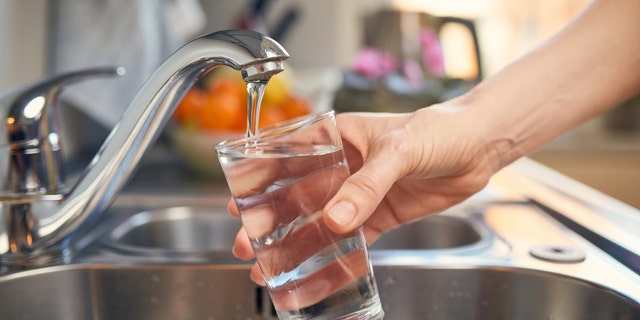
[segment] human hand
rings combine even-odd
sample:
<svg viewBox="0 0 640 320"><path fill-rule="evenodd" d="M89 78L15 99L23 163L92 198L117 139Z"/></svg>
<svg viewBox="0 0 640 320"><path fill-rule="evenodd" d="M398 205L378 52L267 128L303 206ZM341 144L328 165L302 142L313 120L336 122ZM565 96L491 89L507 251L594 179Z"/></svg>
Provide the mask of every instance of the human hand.
<svg viewBox="0 0 640 320"><path fill-rule="evenodd" d="M410 114L380 114L354 113L338 115L337 119L352 174L324 208L324 218L329 227L336 232L347 232L362 225L367 240L370 244L384 231L445 209L462 201L480 190L488 183L489 179L501 166L501 150L509 143L490 141L488 132L466 108L452 104L425 108Z"/></svg>
<svg viewBox="0 0 640 320"><path fill-rule="evenodd" d="M362 225L367 240L370 244L384 231L449 207L467 198L484 187L493 173L500 167L497 145L485 138L482 126L461 107L450 106L434 106L407 114L347 113L338 115L337 119L343 140L345 152L352 174L324 209L324 218L330 228L339 233L348 232ZM255 258L246 231L242 228L238 233L233 250L238 258L246 260ZM252 279L259 284L264 284L259 267L254 265L251 274ZM233 215L240 216L234 201L229 201L229 210Z"/></svg>
<svg viewBox="0 0 640 320"><path fill-rule="evenodd" d="M232 251L235 256L240 259L246 261L256 258L254 253L248 236L244 227L241 227L236 236L234 246ZM257 262L255 262L252 267L250 273L250 277L253 281L259 285L264 286L266 285L259 266ZM233 199L231 199L228 204L228 211L232 214L239 217L239 212L237 208Z"/></svg>

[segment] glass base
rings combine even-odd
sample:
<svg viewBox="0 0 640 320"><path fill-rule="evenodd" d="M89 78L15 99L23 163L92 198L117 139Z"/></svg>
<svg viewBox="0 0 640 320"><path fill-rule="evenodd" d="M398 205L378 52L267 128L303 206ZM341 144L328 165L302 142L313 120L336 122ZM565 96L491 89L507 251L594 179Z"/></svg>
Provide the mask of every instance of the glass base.
<svg viewBox="0 0 640 320"><path fill-rule="evenodd" d="M294 310L278 311L278 318L284 320L302 320L306 319L323 320L379 320L383 319L384 314L375 285L371 276L367 276L360 279L348 287L314 305L298 310Z"/></svg>

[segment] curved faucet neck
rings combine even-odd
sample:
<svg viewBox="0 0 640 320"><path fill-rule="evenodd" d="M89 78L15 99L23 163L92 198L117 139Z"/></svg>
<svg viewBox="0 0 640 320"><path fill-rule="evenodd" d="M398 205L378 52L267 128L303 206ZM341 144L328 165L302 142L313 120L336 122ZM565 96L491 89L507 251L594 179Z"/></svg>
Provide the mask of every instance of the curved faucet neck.
<svg viewBox="0 0 640 320"><path fill-rule="evenodd" d="M246 30L228 30L214 33L200 37L188 43L177 51L164 62L146 82L131 103L79 180L62 201L49 210L55 219L48 219L49 225L39 225L32 236L38 242L33 242L28 251L35 251L52 247L61 242L80 228L84 228L109 206L119 191L124 185L148 148L155 140L170 118L176 107L188 89L207 72L216 66L225 65L240 71L246 81L266 81L273 75L283 70L283 61L288 58L288 53L274 40L257 32Z"/></svg>

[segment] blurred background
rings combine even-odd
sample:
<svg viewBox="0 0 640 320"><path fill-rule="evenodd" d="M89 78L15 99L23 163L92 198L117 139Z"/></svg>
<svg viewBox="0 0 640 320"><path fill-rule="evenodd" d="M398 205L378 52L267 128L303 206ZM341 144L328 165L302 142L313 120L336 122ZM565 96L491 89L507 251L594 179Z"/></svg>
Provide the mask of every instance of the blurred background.
<svg viewBox="0 0 640 320"><path fill-rule="evenodd" d="M230 28L250 28L267 33L282 43L291 55L286 72L268 90L272 121L299 114L331 108L339 111L408 111L459 95L539 44L568 22L588 4L588 0L360 0L356 1L232 0L207 1L191 0L94 0L81 2L69 0L0 0L0 91L55 74L94 66L121 65L127 69L127 76L117 80L97 80L69 87L61 97L70 107L61 108L66 153L73 159L85 153L92 154L115 124L143 82L164 59L189 40L199 35ZM636 207L640 207L640 100L636 98L567 134L534 153L531 157L567 175ZM228 120L204 123L194 121L193 111L221 96L227 97L223 105L230 106L236 80L218 82L231 76L225 71L204 78L180 112L181 116L166 131L175 148L185 147L175 140L194 142L197 134L210 143L212 135L219 137L238 131L237 123ZM218 118L229 119L235 115L234 110L227 110L230 115Z"/></svg>

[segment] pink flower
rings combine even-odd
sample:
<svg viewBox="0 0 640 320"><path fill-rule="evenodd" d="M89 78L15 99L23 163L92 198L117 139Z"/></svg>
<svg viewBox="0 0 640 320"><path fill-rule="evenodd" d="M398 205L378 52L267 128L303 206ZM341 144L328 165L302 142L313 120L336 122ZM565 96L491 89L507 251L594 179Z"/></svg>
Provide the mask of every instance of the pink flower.
<svg viewBox="0 0 640 320"><path fill-rule="evenodd" d="M438 76L442 76L445 74L444 65L444 60L441 45L438 36L436 32L430 29L424 29L420 35L420 43L421 45L423 62L429 73Z"/></svg>
<svg viewBox="0 0 640 320"><path fill-rule="evenodd" d="M391 55L378 49L370 48L365 48L359 52L355 60L354 71L373 79L379 79L387 75L396 71L397 67L396 59Z"/></svg>

